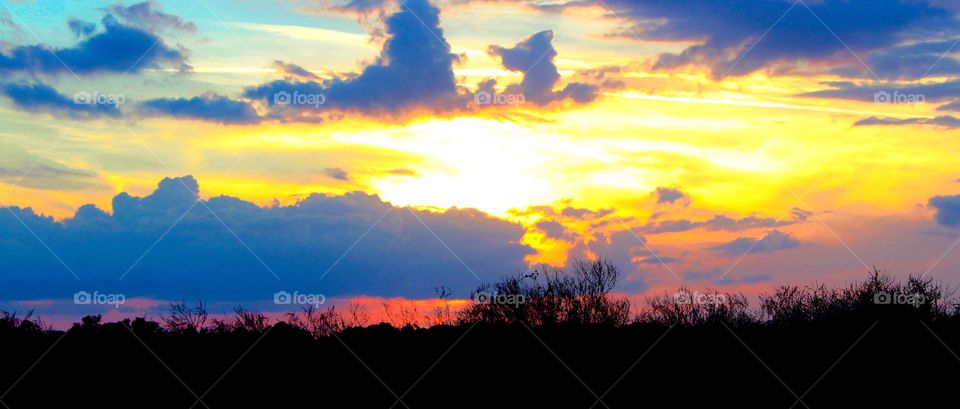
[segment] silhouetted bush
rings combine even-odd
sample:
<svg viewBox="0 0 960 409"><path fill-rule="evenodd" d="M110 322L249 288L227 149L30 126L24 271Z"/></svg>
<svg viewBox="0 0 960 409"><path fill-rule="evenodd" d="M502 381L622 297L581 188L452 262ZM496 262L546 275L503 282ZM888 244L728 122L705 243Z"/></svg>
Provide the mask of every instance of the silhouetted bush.
<svg viewBox="0 0 960 409"><path fill-rule="evenodd" d="M492 285L482 285L473 292L475 303L461 311L458 318L461 323L485 322L490 323L506 323L521 321L534 325L548 326L562 324L601 325L626 325L630 320L630 305L628 299L611 295L619 277L619 268L606 260L599 259L591 261L575 260L570 264L569 272L561 270L534 271L506 278Z"/></svg>
<svg viewBox="0 0 960 409"><path fill-rule="evenodd" d="M697 326L724 323L739 326L756 323L756 317L748 311L749 305L746 296L739 294L723 293L713 290L702 293L690 291L682 286L679 291L673 295L658 296L648 299L648 308L642 311L637 318L637 322L667 325Z"/></svg>
<svg viewBox="0 0 960 409"><path fill-rule="evenodd" d="M38 334L48 330L41 319L33 317L33 310L28 310L23 316L19 316L17 312L0 311L0 332L8 332L29 333Z"/></svg>
<svg viewBox="0 0 960 409"><path fill-rule="evenodd" d="M878 268L873 270L867 280L855 283L840 289L828 288L822 284L814 286L802 286L787 285L779 287L771 294L760 296L760 309L770 324L786 326L819 322L831 322L843 320L868 319L917 319L931 321L949 317L949 294L945 294L942 285L930 279L912 275L903 283L883 274Z"/></svg>

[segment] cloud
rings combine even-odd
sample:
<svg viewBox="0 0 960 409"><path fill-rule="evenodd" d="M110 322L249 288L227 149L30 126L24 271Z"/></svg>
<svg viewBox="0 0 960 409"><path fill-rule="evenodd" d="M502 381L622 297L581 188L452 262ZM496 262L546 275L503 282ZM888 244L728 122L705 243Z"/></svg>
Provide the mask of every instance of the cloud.
<svg viewBox="0 0 960 409"><path fill-rule="evenodd" d="M96 24L79 20L71 17L68 21L68 26L71 31L76 37L80 38L84 38L88 37L94 33L97 28Z"/></svg>
<svg viewBox="0 0 960 409"><path fill-rule="evenodd" d="M117 98L115 104L105 103L100 103L90 94L66 96L46 84L37 83L16 82L12 83L0 84L0 93L7 97L19 108L26 111L36 113L47 113L55 116L76 119L90 119L102 117L109 117L116 118L122 116L118 105L123 102Z"/></svg>
<svg viewBox="0 0 960 409"><path fill-rule="evenodd" d="M744 75L765 68L795 65L805 61L860 68L850 50L861 55L892 46L910 38L925 40L933 35L948 35L953 31L954 13L932 1L877 0L868 2L840 0L807 1L705 0L678 1L662 0L611 0L606 3L616 17L629 19L630 26L615 35L625 37L637 37L647 40L680 42L691 41L698 43L678 53L667 53L660 56L654 67L666 69L692 65L707 67L715 77L726 75Z"/></svg>
<svg viewBox="0 0 960 409"><path fill-rule="evenodd" d="M773 218L761 217L754 215L736 219L723 215L716 215L710 219L703 221L696 221L684 219L670 220L664 220L656 222L652 221L638 230L648 234L668 233L683 232L701 228L714 231L733 231L764 227L768 228L785 226L796 223L797 220L803 220L798 218L794 220L780 220Z"/></svg>
<svg viewBox="0 0 960 409"><path fill-rule="evenodd" d="M596 98L597 86L583 83L570 83L560 91L555 92L554 88L561 78L553 59L558 55L553 46L554 32L550 30L545 30L524 38L512 48L508 48L492 45L487 49L490 56L499 57L504 68L513 71L522 72L524 76L520 84L520 89L526 100L541 105L568 98L580 103L589 102Z"/></svg>
<svg viewBox="0 0 960 409"><path fill-rule="evenodd" d="M641 275L639 258L653 254L644 247L647 242L645 237L636 235L629 230L617 230L605 232L598 232L594 234L591 240L582 241L569 251L568 259L598 257L610 260L613 264L624 268L626 272L624 279L627 288L620 288L620 290L641 292L647 289L648 285Z"/></svg>
<svg viewBox="0 0 960 409"><path fill-rule="evenodd" d="M955 40L947 40L943 41L923 41L906 45L891 47L874 53L867 58L866 63L870 70L860 67L833 70L836 74L858 77L865 77L873 75L883 79L896 80L908 80L934 76L954 76L960 73L960 61L946 53L951 49Z"/></svg>
<svg viewBox="0 0 960 409"><path fill-rule="evenodd" d="M952 116L938 116L934 118L893 118L871 117L860 120L854 123L854 126L881 126L886 125L890 126L913 125L931 125L951 129L960 127L960 118Z"/></svg>
<svg viewBox="0 0 960 409"><path fill-rule="evenodd" d="M143 116L166 116L183 119L192 119L210 121L229 125L259 123L262 119L253 106L248 102L240 100L235 100L225 96L209 93L204 95L190 98L165 98L148 100L141 103L139 111Z"/></svg>
<svg viewBox="0 0 960 409"><path fill-rule="evenodd" d="M321 82L307 81L279 80L247 89L243 95L248 98L259 100L272 109L276 117L310 118L325 110L356 111L371 114L400 114L420 108L436 111L451 110L463 105L465 99L458 92L452 65L458 60L443 36L439 18L440 11L426 0L405 1L404 6L400 11L385 17L385 30L386 40L379 56L373 64L369 65L358 75L327 80ZM281 93L324 96L325 102L321 107L309 104L276 104L275 95Z"/></svg>
<svg viewBox="0 0 960 409"><path fill-rule="evenodd" d="M342 181L349 181L349 176L347 172L340 168L328 168L323 170L323 173L327 176L334 179Z"/></svg>
<svg viewBox="0 0 960 409"><path fill-rule="evenodd" d="M190 176L164 179L152 194L140 198L122 192L113 199L113 215L88 204L61 222L18 207L0 211L0 258L5 273L0 300L67 298L78 290L124 293L128 297L147 297L157 299L203 299L209 301L268 299L278 290L341 296L364 294L378 296L432 297L435 286L443 284L464 295L479 282L459 260L485 281L527 269L524 259L533 250L519 242L525 232L522 226L469 209L451 209L438 212L393 206L374 195L356 192L337 196L314 194L293 205L261 207L234 197L218 196L199 202L200 184ZM81 280L75 280L61 263L9 212L15 213Z"/></svg>
<svg viewBox="0 0 960 409"><path fill-rule="evenodd" d="M385 10L390 0L350 0L345 3L332 6L331 8L336 11L358 13L356 14L365 15L377 12L381 12Z"/></svg>
<svg viewBox="0 0 960 409"><path fill-rule="evenodd" d="M158 29L177 30L191 33L196 32L197 28L194 23L183 20L181 17L164 13L160 9L159 4L152 0L139 3L129 6L125 6L121 3L110 6L107 10L118 17L126 23L135 26L144 28L155 33Z"/></svg>
<svg viewBox="0 0 960 409"><path fill-rule="evenodd" d="M542 220L535 224L536 228L544 232L548 237L559 240L563 239L568 238L566 227L561 223L555 221L549 220Z"/></svg>
<svg viewBox="0 0 960 409"><path fill-rule="evenodd" d="M753 238L745 237L741 237L727 243L717 246L708 249L733 256L739 256L748 253L753 254L773 252L799 247L801 243L788 233L784 233L778 230L773 230L758 240Z"/></svg>
<svg viewBox="0 0 960 409"><path fill-rule="evenodd" d="M102 188L95 173L35 154L12 142L0 142L0 179L7 183L30 189L67 191L72 190Z"/></svg>
<svg viewBox="0 0 960 409"><path fill-rule="evenodd" d="M316 80L320 78L311 72L300 66L295 64L286 63L280 60L274 60L273 66L281 73L292 78L310 80Z"/></svg>
<svg viewBox="0 0 960 409"><path fill-rule="evenodd" d="M938 224L949 227L960 227L960 195L954 196L936 196L928 200L928 204L936 209L936 216L935 217Z"/></svg>
<svg viewBox="0 0 960 409"><path fill-rule="evenodd" d="M671 204L679 200L684 199L689 203L689 197L685 193L680 190L675 188L661 187L657 187L655 191L651 194L656 198L658 204Z"/></svg>
<svg viewBox="0 0 960 409"><path fill-rule="evenodd" d="M957 100L944 105L940 106L936 108L937 111L960 112L960 100Z"/></svg>
<svg viewBox="0 0 960 409"><path fill-rule="evenodd" d="M952 80L948 81L913 84L898 84L894 83L878 84L858 84L850 82L834 82L826 83L833 88L799 94L800 97L828 98L835 99L854 100L868 102L875 102L878 95L885 93L888 101L896 95L903 96L897 98L910 98L924 102L935 102L960 98L960 81Z"/></svg>
<svg viewBox="0 0 960 409"><path fill-rule="evenodd" d="M181 70L189 70L185 51L172 48L156 35L142 29L120 23L111 15L106 15L101 22L105 31L94 34L69 48L57 48L45 45L18 46L5 53L0 53L0 73L7 75L15 73L33 74L62 74L71 72L80 75L85 75L110 72L110 73L139 72L145 69L175 68Z"/></svg>

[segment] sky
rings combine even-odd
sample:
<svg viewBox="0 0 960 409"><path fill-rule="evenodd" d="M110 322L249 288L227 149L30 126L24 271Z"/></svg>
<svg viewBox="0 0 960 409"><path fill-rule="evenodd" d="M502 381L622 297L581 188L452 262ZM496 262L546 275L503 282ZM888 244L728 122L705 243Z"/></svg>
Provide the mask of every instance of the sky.
<svg viewBox="0 0 960 409"><path fill-rule="evenodd" d="M618 291L636 300L685 287L759 294L784 284L850 284L875 266L895 276L918 275L960 286L960 181L957 156L960 151L960 6L940 0L850 2L838 0L599 0L595 1L437 0L198 0L133 2L0 0L0 217L0 307L56 315L153 311L171 300L200 299L222 306L241 304L275 308L276 293L321 295L330 300L432 299L442 287L464 300L478 284L537 269L561 268L572 258L607 257L623 269ZM93 302L74 299L91 293Z"/></svg>

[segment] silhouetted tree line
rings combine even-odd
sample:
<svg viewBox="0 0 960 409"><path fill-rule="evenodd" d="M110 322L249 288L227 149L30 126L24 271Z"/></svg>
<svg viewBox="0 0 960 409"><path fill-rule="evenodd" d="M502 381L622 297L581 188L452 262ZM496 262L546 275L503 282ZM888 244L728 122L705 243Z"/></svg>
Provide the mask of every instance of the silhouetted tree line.
<svg viewBox="0 0 960 409"><path fill-rule="evenodd" d="M0 400L11 409L62 407L131 408L270 408L283 407L436 408L595 408L654 407L821 408L952 407L960 362L951 351L960 351L960 311L949 290L933 280L914 276L900 281L873 270L865 280L840 287L786 285L762 295L754 306L744 294L682 288L675 293L651 297L635 306L615 289L621 272L606 260L575 261L567 270L537 269L476 288L467 307L456 308L450 289L437 287L438 304L430 311L418 311L414 303L388 302L383 305L383 322L373 321L367 307L357 304L324 308L308 307L275 320L260 312L237 308L229 315L210 315L205 303L176 302L157 321L141 317L107 323L98 316L86 316L66 331L56 331L31 314L4 313L0 315L0 390L9 390Z"/></svg>
<svg viewBox="0 0 960 409"><path fill-rule="evenodd" d="M422 314L415 306L389 302L383 304L385 321L377 325L410 330L436 326L462 326L476 324L508 324L520 322L539 327L565 325L621 327L646 324L687 326L692 327L724 323L733 326L779 327L838 322L850 320L907 319L929 321L960 321L960 305L942 285L931 278L911 276L902 282L874 269L867 279L839 288L830 288L823 284L810 286L784 285L760 296L758 308L751 308L748 298L742 294L707 290L699 293L682 286L676 293L650 297L644 305L634 308L626 297L614 293L620 274L619 268L606 259L591 260L574 260L568 269L537 269L505 278L496 283L480 285L471 295L474 303L453 313L448 301L452 291L444 287L437 288L440 305L430 314ZM270 319L263 313L236 307L231 317L211 318L203 301L193 304L182 302L172 303L157 323L141 317L120 323L143 331L171 334L193 334L262 333L271 327ZM311 305L298 312L289 313L275 324L319 339L353 328L364 328L370 325L370 314L363 305L352 303L344 309L333 306L323 309ZM42 333L52 330L29 311L23 315L16 312L0 312L0 332ZM100 316L86 316L70 329L76 331L90 331L103 325Z"/></svg>

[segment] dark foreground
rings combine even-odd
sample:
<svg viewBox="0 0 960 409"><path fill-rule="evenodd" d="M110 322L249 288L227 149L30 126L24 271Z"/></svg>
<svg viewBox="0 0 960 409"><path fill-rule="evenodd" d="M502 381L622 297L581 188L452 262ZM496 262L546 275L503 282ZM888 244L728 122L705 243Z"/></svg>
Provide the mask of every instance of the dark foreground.
<svg viewBox="0 0 960 409"><path fill-rule="evenodd" d="M426 408L635 408L640 407L823 408L956 407L960 361L948 348L960 351L960 325L921 322L864 321L806 328L738 328L721 325L699 328L639 325L622 328L529 328L524 325L502 326L480 325L405 331L382 327L346 331L338 336L315 340L280 323L261 334L170 336L140 326L117 324L59 334L4 336L0 340L4 355L0 379L4 389L14 386L2 400L11 409L73 407L124 408L275 408L291 407Z"/></svg>
<svg viewBox="0 0 960 409"><path fill-rule="evenodd" d="M751 308L743 295L712 293L652 298L646 306L634 306L610 293L616 284L617 268L604 262L581 263L571 273L527 274L477 289L518 304L477 303L456 314L438 308L430 328L420 328L414 322L368 325L356 309L348 316L333 309L293 314L274 324L260 314L239 309L232 320L208 320L202 305L175 304L159 323L141 319L102 324L98 317L87 317L67 332L46 329L36 321L6 314L0 317L0 406L12 409L43 408L404 408L410 409L521 408L956 408L960 371L960 307L939 284L918 277L901 282L873 273L867 280L839 289L788 286L776 289Z"/></svg>

